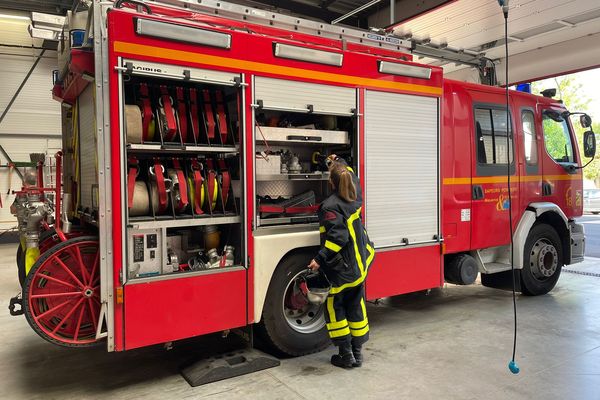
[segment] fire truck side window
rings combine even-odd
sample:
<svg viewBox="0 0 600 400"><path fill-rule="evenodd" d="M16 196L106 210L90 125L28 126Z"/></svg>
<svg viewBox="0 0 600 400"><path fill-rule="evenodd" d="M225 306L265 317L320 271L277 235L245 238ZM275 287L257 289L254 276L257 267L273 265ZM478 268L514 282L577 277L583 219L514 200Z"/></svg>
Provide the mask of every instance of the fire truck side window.
<svg viewBox="0 0 600 400"><path fill-rule="evenodd" d="M573 147L568 125L565 119L559 117L555 119L551 118L551 116L544 113L543 116L543 129L545 146L548 153L556 162L567 162L571 163L575 162L574 157Z"/></svg>
<svg viewBox="0 0 600 400"><path fill-rule="evenodd" d="M537 138L535 128L534 112L525 109L522 113L522 125L524 137L524 142L525 158L527 165L537 165L538 160L537 149Z"/></svg>
<svg viewBox="0 0 600 400"><path fill-rule="evenodd" d="M510 160L511 164L513 151L512 146L512 136L511 134L508 152L506 138L507 134L506 119L506 111L492 108L477 107L474 112L475 116L477 151L477 155L478 163L482 165L506 165L510 154Z"/></svg>

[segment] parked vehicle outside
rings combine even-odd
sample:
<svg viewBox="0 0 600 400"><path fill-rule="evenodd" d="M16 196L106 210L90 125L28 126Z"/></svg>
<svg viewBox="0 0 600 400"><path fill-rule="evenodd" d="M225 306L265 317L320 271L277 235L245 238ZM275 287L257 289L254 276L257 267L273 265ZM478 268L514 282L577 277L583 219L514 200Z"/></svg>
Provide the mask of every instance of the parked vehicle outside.
<svg viewBox="0 0 600 400"><path fill-rule="evenodd" d="M584 213L600 214L600 189L584 189L583 197L584 199Z"/></svg>

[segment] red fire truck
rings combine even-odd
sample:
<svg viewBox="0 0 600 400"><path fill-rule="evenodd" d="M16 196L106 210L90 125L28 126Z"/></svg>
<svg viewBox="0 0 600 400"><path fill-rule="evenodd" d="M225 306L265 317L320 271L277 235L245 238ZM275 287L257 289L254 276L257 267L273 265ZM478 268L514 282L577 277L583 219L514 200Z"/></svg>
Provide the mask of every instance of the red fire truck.
<svg viewBox="0 0 600 400"><path fill-rule="evenodd" d="M573 220L582 213L581 159L567 110L558 100L510 91L509 127L504 89L445 80L441 68L413 63L410 48L399 38L304 20L223 2L170 0L152 2L93 2L84 47L65 49L68 58L52 93L63 103L64 149L62 201L56 201L55 222L49 217L52 207L39 183L21 191L16 204L23 240L17 257L23 278L22 306L28 322L41 337L61 346L82 347L105 341L108 351L121 351L256 324L256 332L281 353L297 356L321 349L328 344L322 309L295 298L296 280L319 246L318 203L328 195L328 172L319 161L326 154L341 154L360 177L365 200L362 216L375 246L375 260L365 285L368 300L439 287L445 282L472 284L480 272L483 285L501 287L512 280L511 263L516 270L518 290L527 295L540 295L553 289L563 265L581 262L584 252L584 229ZM596 146L591 133L586 135L586 156L592 156ZM508 216L512 217L513 259ZM584 126L590 126L589 116L581 117Z"/></svg>

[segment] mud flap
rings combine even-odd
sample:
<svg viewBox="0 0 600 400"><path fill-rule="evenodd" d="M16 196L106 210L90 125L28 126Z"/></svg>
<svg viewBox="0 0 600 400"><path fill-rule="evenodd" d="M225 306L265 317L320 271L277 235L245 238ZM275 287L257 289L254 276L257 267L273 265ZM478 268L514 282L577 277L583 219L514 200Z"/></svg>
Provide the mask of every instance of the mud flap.
<svg viewBox="0 0 600 400"><path fill-rule="evenodd" d="M511 270L492 274L481 274L481 281L482 285L487 287L511 291L512 289L512 283L513 275ZM514 272L515 280L515 289L517 292L521 292L521 270L517 268Z"/></svg>
<svg viewBox="0 0 600 400"><path fill-rule="evenodd" d="M240 350L222 355L215 356L210 358L202 359L180 369L180 373L189 384L194 387L263 370L279 366L281 361L273 357L252 348Z"/></svg>

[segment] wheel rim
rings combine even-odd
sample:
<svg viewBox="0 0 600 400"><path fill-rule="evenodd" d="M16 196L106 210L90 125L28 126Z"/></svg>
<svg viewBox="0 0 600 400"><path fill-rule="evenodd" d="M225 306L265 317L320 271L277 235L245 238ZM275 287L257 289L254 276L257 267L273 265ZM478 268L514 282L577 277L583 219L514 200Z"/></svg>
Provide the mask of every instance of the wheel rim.
<svg viewBox="0 0 600 400"><path fill-rule="evenodd" d="M32 321L44 335L53 340L69 345L84 345L96 342L96 332L100 310L99 275L99 253L97 240L80 240L66 245L60 248L43 260L41 264L30 273L27 296Z"/></svg>
<svg viewBox="0 0 600 400"><path fill-rule="evenodd" d="M530 256L530 265L533 276L539 280L546 280L553 276L558 267L558 253L556 248L551 241L545 238L541 238L535 242L532 248Z"/></svg>
<svg viewBox="0 0 600 400"><path fill-rule="evenodd" d="M303 307L294 306L291 300L294 292L294 285L297 279L304 271L300 271L287 283L282 302L282 308L285 320L290 327L296 332L304 334L309 334L317 332L322 329L325 324L324 313L324 308L321 306L312 304L307 301Z"/></svg>

